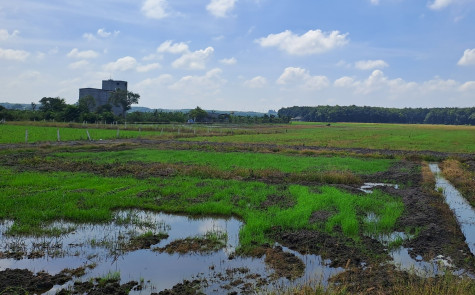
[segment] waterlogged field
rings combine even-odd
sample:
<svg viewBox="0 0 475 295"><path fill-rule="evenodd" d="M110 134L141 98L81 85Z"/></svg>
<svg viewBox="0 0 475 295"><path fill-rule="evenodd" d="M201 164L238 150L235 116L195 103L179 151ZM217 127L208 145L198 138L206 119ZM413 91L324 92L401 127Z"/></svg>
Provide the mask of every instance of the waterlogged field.
<svg viewBox="0 0 475 295"><path fill-rule="evenodd" d="M199 126L128 127L130 139L116 137L117 129L88 129L92 137L93 131L102 132L103 141L78 141L73 132L86 132L81 126L60 127L62 143L56 143L57 127L28 126L29 131L52 130L50 143L24 144L24 127L2 124L1 143L12 143L3 132L17 128L23 132L14 145L0 146L0 294L46 293L51 294L117 293L128 294L228 294L475 294L475 260L452 213L435 187L435 179L427 164L412 154L392 150L427 150L459 153L438 155L443 161L440 168L464 186L464 192L470 192L474 158L470 139L475 133L472 127L427 126L368 124L306 124L223 127ZM66 138L69 131L74 142L68 143ZM388 152L371 151L381 148Z"/></svg>
<svg viewBox="0 0 475 295"><path fill-rule="evenodd" d="M322 224L309 224L310 215L314 212L323 210L332 213L332 217L323 223L325 230L331 233L335 227L340 227L345 235L358 241L360 232L388 233L393 229L396 219L402 214L403 206L402 201L378 191L369 196L358 196L333 188L324 186L319 188L320 192L312 192L308 187L293 185L283 187L256 182L246 182L231 180L219 180L184 177L162 179L154 178L139 180L127 177L108 178L84 173L71 173L59 172L51 173L25 172L19 173L5 168L0 171L5 185L0 188L1 201L0 218L15 221L9 230L9 234L23 234L56 233L54 228L45 232L42 226L56 220L65 220L75 222L106 222L111 221L114 210L133 207L143 209L197 215L239 216L245 223L240 233L240 244L245 250L249 250L253 242L259 245L275 242L263 234L278 225L282 230L297 229L318 229ZM378 219L368 220L364 218L370 213L376 215ZM266 207L263 202L275 201L276 205Z"/></svg>

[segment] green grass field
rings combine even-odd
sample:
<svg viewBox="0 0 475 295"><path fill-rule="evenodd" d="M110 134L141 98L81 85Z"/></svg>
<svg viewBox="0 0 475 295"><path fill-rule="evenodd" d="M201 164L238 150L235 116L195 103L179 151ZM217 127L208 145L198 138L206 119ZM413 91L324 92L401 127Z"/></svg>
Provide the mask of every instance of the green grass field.
<svg viewBox="0 0 475 295"><path fill-rule="evenodd" d="M475 152L475 126L467 126L378 124L338 123L327 126L321 123L293 123L288 125L250 125L237 128L214 128L210 126L184 126L164 125L159 127L145 128L139 133L138 127L134 130L125 130L121 125L119 133L119 138L153 138L157 139L176 138L184 138L184 140L241 143L269 143L283 145L290 145L349 148L387 149L396 150L419 151L427 150L445 152L471 153ZM0 125L0 143L25 143L25 130L28 130L28 143L57 141L57 129L60 128L61 141L76 140L87 140L86 130L82 128L70 128L68 124L57 123L59 127L51 127L41 126L38 122L33 126L24 125L16 125L6 124ZM94 128L94 125L90 125L89 132L93 140L117 138L117 129ZM161 132L163 127L165 131Z"/></svg>
<svg viewBox="0 0 475 295"><path fill-rule="evenodd" d="M421 151L425 150L445 152L451 152L470 153L475 152L475 126L416 125L338 123L328 127L322 124L314 123L293 123L282 132L271 134L263 134L241 135L206 138L200 137L189 139L199 141L204 140L216 142L253 143L271 143L285 145L299 145L329 147L382 149Z"/></svg>
<svg viewBox="0 0 475 295"><path fill-rule="evenodd" d="M71 153L65 152L52 154L56 157L78 161L92 161L102 163L110 163L119 162L123 163L131 161L140 162L179 163L185 164L204 165L210 165L219 169L228 171L237 168L260 169L271 169L284 172L325 171L349 171L361 174L367 174L379 172L387 170L395 160L385 159L375 159L344 157L309 157L305 156L243 152L214 152L187 150L167 150L145 149L133 149L133 150L98 152L77 152Z"/></svg>

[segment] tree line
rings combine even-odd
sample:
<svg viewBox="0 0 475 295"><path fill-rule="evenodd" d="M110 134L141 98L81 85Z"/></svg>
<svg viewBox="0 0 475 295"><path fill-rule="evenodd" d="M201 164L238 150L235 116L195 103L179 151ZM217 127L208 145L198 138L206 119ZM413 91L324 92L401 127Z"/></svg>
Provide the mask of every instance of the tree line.
<svg viewBox="0 0 475 295"><path fill-rule="evenodd" d="M131 104L137 103L140 96L137 94L117 91L117 94L112 94L108 104L96 106L93 96L87 96L80 98L78 102L74 104L67 104L65 99L57 97L44 97L40 99L38 104L32 102L30 109L10 109L0 106L0 120L11 121L38 121L73 122L81 123L83 122L94 123L98 122L105 123L120 122L118 123L129 122L166 123L227 123L250 124L275 123L288 123L291 118L285 117L279 117L273 114L260 116L249 116L235 115L233 112L225 113L208 112L198 107L185 113L180 111L168 112L156 110L149 112L126 112L131 109ZM111 108L114 106L122 106L122 115L115 115Z"/></svg>
<svg viewBox="0 0 475 295"><path fill-rule="evenodd" d="M278 116L286 116L298 120L312 122L347 122L370 123L392 123L415 124L434 124L457 125L475 125L475 107L465 108L389 108L364 106L362 107L353 105L349 106L340 106L335 106L298 107L298 106L283 108L278 111Z"/></svg>

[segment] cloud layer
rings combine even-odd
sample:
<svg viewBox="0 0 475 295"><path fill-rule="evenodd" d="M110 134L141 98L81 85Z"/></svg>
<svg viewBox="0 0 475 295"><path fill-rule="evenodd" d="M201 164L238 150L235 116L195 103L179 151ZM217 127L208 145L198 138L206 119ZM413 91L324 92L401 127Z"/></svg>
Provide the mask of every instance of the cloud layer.
<svg viewBox="0 0 475 295"><path fill-rule="evenodd" d="M271 34L266 37L261 38L255 41L263 47L275 47L291 55L305 55L320 54L345 45L350 41L347 39L348 34L342 34L338 31L334 31L327 33L323 32L320 30L311 30L300 36L293 33L289 30L276 34Z"/></svg>

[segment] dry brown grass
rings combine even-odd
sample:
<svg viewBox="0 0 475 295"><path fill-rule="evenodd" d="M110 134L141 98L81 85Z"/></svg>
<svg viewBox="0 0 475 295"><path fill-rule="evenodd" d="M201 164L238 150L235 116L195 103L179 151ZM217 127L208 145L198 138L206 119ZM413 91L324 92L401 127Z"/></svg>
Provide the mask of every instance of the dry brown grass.
<svg viewBox="0 0 475 295"><path fill-rule="evenodd" d="M423 162L421 166L422 180L422 186L425 191L431 193L436 191L434 191L435 185L435 178L429 167L428 163L427 162Z"/></svg>
<svg viewBox="0 0 475 295"><path fill-rule="evenodd" d="M475 177L474 173L467 170L462 163L457 160L453 159L449 159L442 162L440 166L443 174L462 194L470 203L471 205L475 207Z"/></svg>

